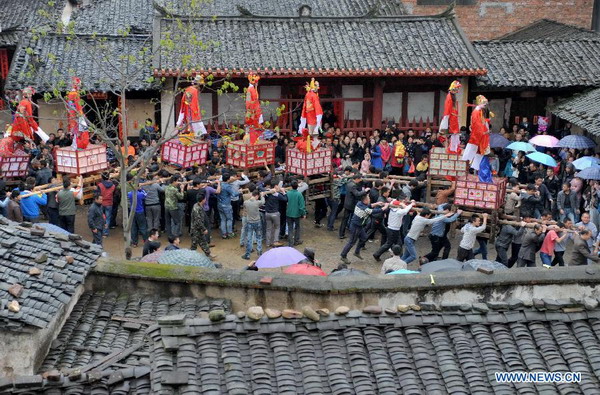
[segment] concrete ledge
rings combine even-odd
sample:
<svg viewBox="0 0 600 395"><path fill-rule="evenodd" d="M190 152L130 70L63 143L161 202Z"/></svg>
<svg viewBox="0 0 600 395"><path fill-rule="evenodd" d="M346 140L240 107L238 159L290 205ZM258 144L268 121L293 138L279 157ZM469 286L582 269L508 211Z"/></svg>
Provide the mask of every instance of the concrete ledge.
<svg viewBox="0 0 600 395"><path fill-rule="evenodd" d="M434 285L429 274L385 276L343 277L331 277L291 275L274 272L237 271L224 269L218 270L193 267L140 262L102 259L92 273L96 275L132 279L235 288L309 292L316 294L333 294L364 293L441 291L451 289L473 289L521 285L600 284L600 266L565 267L548 269L542 268L526 268L512 269L487 275L477 272L433 273ZM260 284L260 279L265 276L274 277L271 285Z"/></svg>

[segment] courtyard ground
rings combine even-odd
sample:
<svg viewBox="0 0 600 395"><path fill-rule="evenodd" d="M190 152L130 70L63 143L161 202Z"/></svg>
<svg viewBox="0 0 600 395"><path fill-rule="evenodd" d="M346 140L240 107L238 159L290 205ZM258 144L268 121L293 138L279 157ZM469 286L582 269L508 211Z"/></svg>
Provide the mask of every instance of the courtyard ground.
<svg viewBox="0 0 600 395"><path fill-rule="evenodd" d="M301 222L303 244L296 247L301 253L306 247L316 250L316 257L325 272L329 273L341 263L340 252L348 239L340 240L337 231L333 232L328 231L324 228L315 228L313 221L313 208L310 203L308 207L309 216ZM234 239L222 239L217 229L212 230L213 243L217 246L211 249L213 254L217 255L216 261L222 264L224 268L241 270L250 262L241 258L245 251L239 245L239 233L241 222L236 222L236 229L238 237ZM379 274L382 263L376 262L371 254L380 246L379 235L374 242L367 242L366 249L362 254L364 260L360 260L349 253L348 257L352 268L363 270L371 274ZM110 257L125 259L123 233L120 225L115 229L111 229L109 237L104 239L104 249ZM83 236L87 241L92 239L91 233L87 227L87 212L88 206L78 206L76 222L76 232ZM417 250L420 256L430 252L430 243L427 236L422 236L417 243ZM457 231L455 236L452 240L452 250L449 258L456 258L461 234ZM186 228L181 239L181 248L188 248L192 244ZM493 259L497 256L493 244L488 244L488 259ZM139 258L142 254L142 242L139 246L133 249L133 258ZM168 245L167 235L162 235L160 239L162 249ZM416 261L408 265L409 270L418 270L418 265ZM565 255L565 263L570 260L570 247ZM251 260L257 259L256 252L252 252ZM382 260L392 256L383 254ZM119 222L121 219L121 210L119 210ZM339 226L339 218L336 222L336 227ZM542 265L538 257L538 266ZM281 269L272 269L279 272Z"/></svg>

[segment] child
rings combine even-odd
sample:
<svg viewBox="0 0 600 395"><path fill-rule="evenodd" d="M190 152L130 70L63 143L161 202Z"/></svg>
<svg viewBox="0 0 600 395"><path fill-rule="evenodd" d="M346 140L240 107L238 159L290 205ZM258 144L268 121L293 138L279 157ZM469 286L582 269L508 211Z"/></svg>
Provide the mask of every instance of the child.
<svg viewBox="0 0 600 395"><path fill-rule="evenodd" d="M371 156L369 153L365 153L364 160L361 162L360 171L363 174L367 174L369 173L369 169L371 165Z"/></svg>
<svg viewBox="0 0 600 395"><path fill-rule="evenodd" d="M336 152L332 162L334 169L339 169L341 165L342 161L340 152Z"/></svg>

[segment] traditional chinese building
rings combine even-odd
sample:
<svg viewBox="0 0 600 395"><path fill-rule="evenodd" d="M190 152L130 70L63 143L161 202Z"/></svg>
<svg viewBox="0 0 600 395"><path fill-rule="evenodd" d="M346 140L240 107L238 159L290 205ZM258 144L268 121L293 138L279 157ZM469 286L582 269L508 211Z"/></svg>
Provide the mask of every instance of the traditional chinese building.
<svg viewBox="0 0 600 395"><path fill-rule="evenodd" d="M196 74L212 74L218 77L229 76L237 83L245 87L244 78L251 71L261 76L260 89L261 99L270 101L273 108L283 103L290 110L298 109L303 99L305 83L312 77L318 78L321 87L320 98L325 110L332 110L336 125L345 130L369 132L387 122L396 122L404 129L438 127L444 92L453 79L461 79L466 92L469 78L486 72L477 54L465 36L451 10L438 15L423 17L404 15L401 8L381 7L375 2L365 0L358 2L362 7L354 7L354 3L342 2L334 9L321 2L314 8L304 5L297 8L276 7L268 2L254 3L245 8L231 6L213 10L220 14L215 18L195 18L193 30L202 42L216 44L199 50L184 46L177 53L160 54L154 76L166 78L171 85L177 76L192 76ZM244 112L241 106L226 110L227 95L203 94L203 110L220 122L241 122ZM164 14L158 20L159 30L154 32L155 40L173 37L180 16L171 17ZM273 120L284 132L292 130L294 111L287 111L283 116ZM164 108L170 107L170 98L163 96L163 129L173 126L165 124ZM182 67L186 60L197 67Z"/></svg>
<svg viewBox="0 0 600 395"><path fill-rule="evenodd" d="M519 122L519 117L535 115L552 115L546 108L557 101L587 89L600 86L600 34L590 30L549 20L541 20L515 32L492 41L478 41L473 44L484 63L488 73L476 78L471 88L472 95L483 93L489 98L491 107L497 116L492 120L494 129L497 130L504 125L509 126ZM557 123L555 118L552 123Z"/></svg>

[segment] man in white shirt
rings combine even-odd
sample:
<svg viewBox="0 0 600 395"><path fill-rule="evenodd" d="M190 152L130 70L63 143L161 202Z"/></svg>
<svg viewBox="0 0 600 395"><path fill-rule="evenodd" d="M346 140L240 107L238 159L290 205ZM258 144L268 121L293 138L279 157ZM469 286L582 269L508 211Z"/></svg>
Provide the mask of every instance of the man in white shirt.
<svg viewBox="0 0 600 395"><path fill-rule="evenodd" d="M445 215L434 218L430 218L434 215L429 208L424 208L413 220L410 230L404 240L405 252L401 259L409 264L417 258L417 253L415 245L418 239L426 226L442 220L453 215L453 213L449 213Z"/></svg>
<svg viewBox="0 0 600 395"><path fill-rule="evenodd" d="M407 264L401 258L402 251L402 247L398 245L394 245L392 248L393 257L386 259L382 267L380 274L385 274L389 272L405 269L407 269Z"/></svg>
<svg viewBox="0 0 600 395"><path fill-rule="evenodd" d="M481 217L476 214L469 218L469 222L463 226L461 230L463 237L460 243L457 258L458 261L462 262L473 259L473 248L475 244L477 235L485 230L487 225L488 213L483 213L483 223L481 223Z"/></svg>
<svg viewBox="0 0 600 395"><path fill-rule="evenodd" d="M413 200L409 206L397 200L393 200L390 205L390 209L388 215L388 224L386 230L387 235L386 242L372 255L377 262L381 261L381 256L393 246L397 244L401 245L402 241L400 239L400 230L402 226L404 216L411 210L414 204Z"/></svg>

